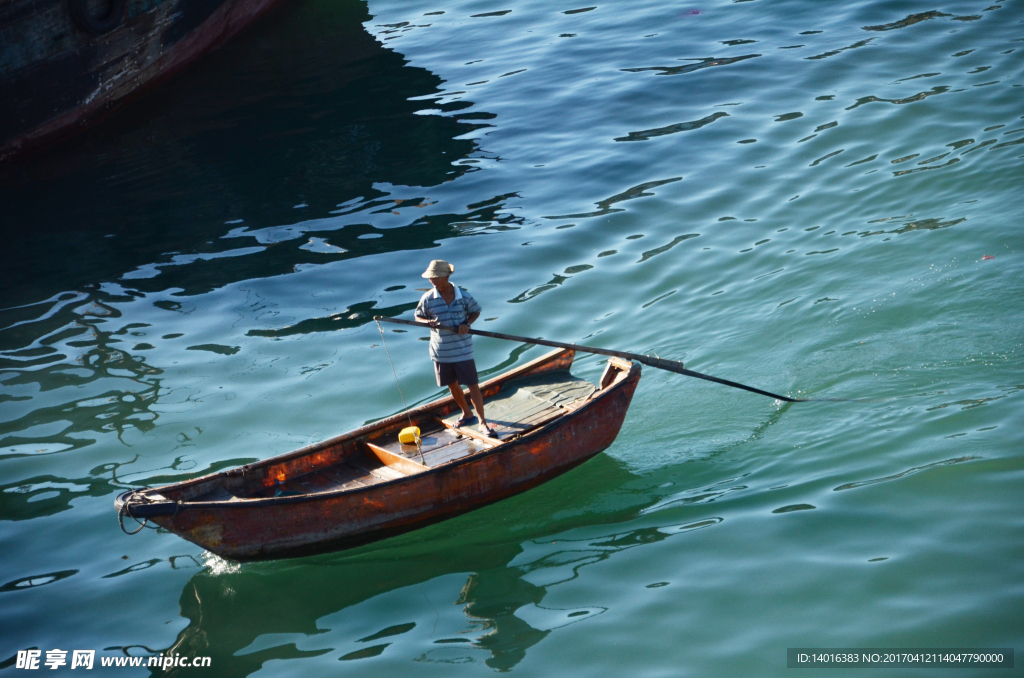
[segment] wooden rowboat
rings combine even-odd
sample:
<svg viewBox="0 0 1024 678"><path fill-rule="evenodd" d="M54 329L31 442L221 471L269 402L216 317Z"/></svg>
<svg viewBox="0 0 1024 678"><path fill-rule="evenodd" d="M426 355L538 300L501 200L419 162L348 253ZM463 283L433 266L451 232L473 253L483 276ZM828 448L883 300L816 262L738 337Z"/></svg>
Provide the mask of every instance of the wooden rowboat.
<svg viewBox="0 0 1024 678"><path fill-rule="evenodd" d="M488 419L498 430L496 439L454 424L461 411L450 396L278 457L167 486L123 493L114 502L120 516L151 521L218 555L235 560L254 560L292 557L347 548L385 538L441 521L527 490L568 471L607 448L617 436L642 373L639 364L611 357L597 386L569 374L575 351L561 349L482 383ZM411 422L421 429L420 445L402 445L397 434Z"/></svg>

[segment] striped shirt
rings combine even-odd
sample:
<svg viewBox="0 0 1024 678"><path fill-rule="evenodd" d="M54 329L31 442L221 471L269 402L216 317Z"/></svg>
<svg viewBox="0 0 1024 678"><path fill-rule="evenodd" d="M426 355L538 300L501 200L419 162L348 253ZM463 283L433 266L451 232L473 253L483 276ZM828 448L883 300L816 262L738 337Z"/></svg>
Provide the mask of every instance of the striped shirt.
<svg viewBox="0 0 1024 678"><path fill-rule="evenodd" d="M447 304L436 289L427 292L421 297L414 314L419 319L436 320L443 326L456 327L467 322L469 315L482 312L479 304L467 291L461 290L458 286L454 286L455 297L451 305ZM439 363L453 363L473 359L472 335L460 335L454 332L441 331L432 329L429 350L431 359Z"/></svg>

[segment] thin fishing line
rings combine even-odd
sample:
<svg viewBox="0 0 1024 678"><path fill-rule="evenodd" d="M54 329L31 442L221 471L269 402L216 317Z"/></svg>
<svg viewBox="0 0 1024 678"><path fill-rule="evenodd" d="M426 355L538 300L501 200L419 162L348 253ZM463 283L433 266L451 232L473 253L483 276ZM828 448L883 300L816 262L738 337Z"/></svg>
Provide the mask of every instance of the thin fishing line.
<svg viewBox="0 0 1024 678"><path fill-rule="evenodd" d="M379 321L377 321L377 325L380 332L389 362L392 368L398 390L403 403L403 407L406 412L410 426L414 426L411 416L408 410L409 409L400 385L400 382L386 343L386 339L381 325Z"/></svg>

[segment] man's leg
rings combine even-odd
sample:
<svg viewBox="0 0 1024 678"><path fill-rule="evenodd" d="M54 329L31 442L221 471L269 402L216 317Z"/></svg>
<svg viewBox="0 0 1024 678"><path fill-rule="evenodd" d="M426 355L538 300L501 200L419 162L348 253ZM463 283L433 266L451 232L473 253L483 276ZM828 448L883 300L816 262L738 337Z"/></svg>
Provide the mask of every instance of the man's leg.
<svg viewBox="0 0 1024 678"><path fill-rule="evenodd" d="M453 398L457 404L463 411L463 418L472 418L472 411L466 400L464 393L460 384L457 372L453 363L440 363L435 361L434 364L436 380L439 386L447 385Z"/></svg>
<svg viewBox="0 0 1024 678"><path fill-rule="evenodd" d="M483 430L488 428L484 412L484 403L482 393L478 384L473 384L468 387L470 392L470 396L474 406L478 414L481 429Z"/></svg>
<svg viewBox="0 0 1024 678"><path fill-rule="evenodd" d="M465 418L471 418L473 415L469 405L466 400L464 393L461 386L457 380L448 385L453 398L462 410ZM482 416L482 404L478 408ZM479 392L479 388L477 387L477 392Z"/></svg>

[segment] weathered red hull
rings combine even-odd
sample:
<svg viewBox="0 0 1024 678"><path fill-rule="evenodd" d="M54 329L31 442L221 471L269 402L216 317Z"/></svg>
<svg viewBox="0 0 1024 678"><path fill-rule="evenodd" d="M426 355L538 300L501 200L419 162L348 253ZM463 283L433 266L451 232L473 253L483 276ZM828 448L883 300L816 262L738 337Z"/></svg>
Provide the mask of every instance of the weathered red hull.
<svg viewBox="0 0 1024 678"><path fill-rule="evenodd" d="M224 43L284 0L127 0L116 26L98 34L83 27L81 19L76 20L72 8L82 5L92 14L103 12L94 0L0 0L0 137L0 163L68 135L121 106L145 90L174 75L211 50Z"/></svg>
<svg viewBox="0 0 1024 678"><path fill-rule="evenodd" d="M528 433L492 449L418 474L359 490L235 502L183 504L177 514L152 517L156 523L217 554L237 561L289 557L340 549L375 541L455 516L527 490L568 471L608 447L617 436L640 377L640 366L631 364L617 381L599 392L582 407ZM318 464L324 460L301 461L318 452L326 458L348 441L402 424L404 413L329 441L282 457L276 468L284 469L289 463ZM450 398L419 409L450 411ZM173 499L173 494L163 488L156 490ZM209 477L189 483L210 482Z"/></svg>

